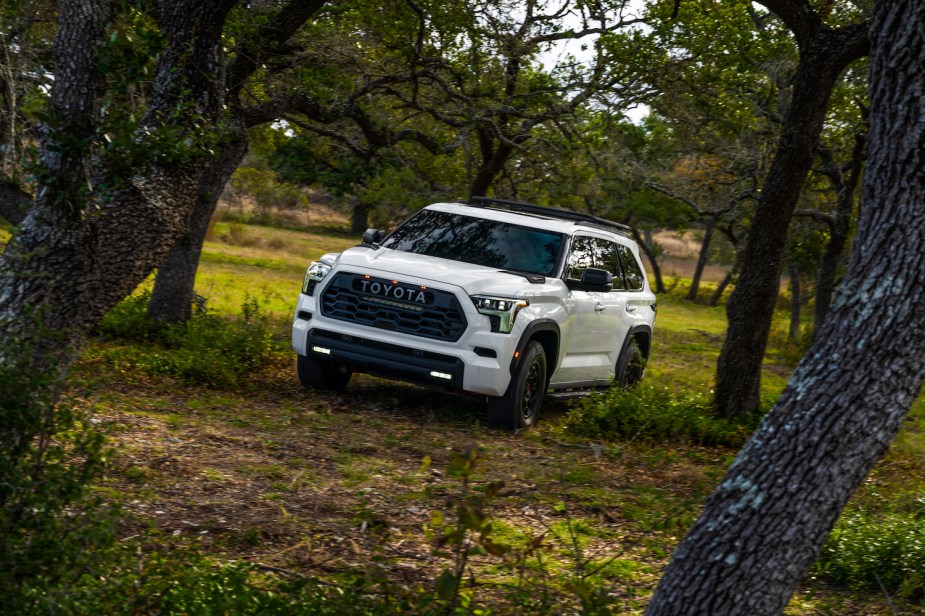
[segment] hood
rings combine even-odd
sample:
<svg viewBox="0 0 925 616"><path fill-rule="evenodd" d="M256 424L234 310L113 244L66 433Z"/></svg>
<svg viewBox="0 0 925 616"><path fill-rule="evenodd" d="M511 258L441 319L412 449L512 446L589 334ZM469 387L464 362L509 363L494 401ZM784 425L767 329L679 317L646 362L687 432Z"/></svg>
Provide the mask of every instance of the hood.
<svg viewBox="0 0 925 616"><path fill-rule="evenodd" d="M399 278L411 276L443 285L449 285L462 288L467 294L491 293L506 296L516 296L522 293L536 290L540 285L532 283L522 275L503 272L497 269L462 262L384 248L375 249L364 247L355 247L342 252L337 263L339 269L347 269L356 268L361 271L378 272Z"/></svg>

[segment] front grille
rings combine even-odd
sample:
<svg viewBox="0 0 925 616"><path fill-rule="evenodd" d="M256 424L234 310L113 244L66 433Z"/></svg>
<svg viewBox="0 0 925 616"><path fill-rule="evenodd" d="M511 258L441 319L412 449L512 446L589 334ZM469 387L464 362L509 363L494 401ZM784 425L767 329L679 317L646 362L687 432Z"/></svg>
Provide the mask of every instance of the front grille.
<svg viewBox="0 0 925 616"><path fill-rule="evenodd" d="M399 282L347 272L339 272L324 290L321 300L321 311L324 316L376 328L439 340L456 341L462 336L467 324L456 296L451 293Z"/></svg>

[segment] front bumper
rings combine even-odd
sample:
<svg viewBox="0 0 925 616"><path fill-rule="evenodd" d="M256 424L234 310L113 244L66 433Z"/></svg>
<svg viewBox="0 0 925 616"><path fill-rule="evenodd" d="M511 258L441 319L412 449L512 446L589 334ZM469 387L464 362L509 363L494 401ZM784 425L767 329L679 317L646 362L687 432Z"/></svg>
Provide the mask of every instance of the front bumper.
<svg viewBox="0 0 925 616"><path fill-rule="evenodd" d="M342 334L321 328L312 328L307 333L307 353L314 359L346 366L355 371L444 387L456 390L463 390L465 365L459 358L346 334Z"/></svg>
<svg viewBox="0 0 925 616"><path fill-rule="evenodd" d="M481 395L504 396L511 378L511 362L521 331L517 326L511 334L491 333L487 317L480 315L472 307L472 313L467 315L470 325L458 341L451 343L393 332L324 317L318 310L316 297L301 294L297 308L292 331L292 348L297 354L347 367L356 372L362 372ZM312 350L317 346L324 351Z"/></svg>

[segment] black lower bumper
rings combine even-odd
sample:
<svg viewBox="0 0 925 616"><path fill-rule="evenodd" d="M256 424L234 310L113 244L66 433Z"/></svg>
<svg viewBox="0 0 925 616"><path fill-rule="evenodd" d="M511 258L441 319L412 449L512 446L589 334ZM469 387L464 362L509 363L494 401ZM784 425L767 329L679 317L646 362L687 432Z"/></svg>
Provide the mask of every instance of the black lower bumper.
<svg viewBox="0 0 925 616"><path fill-rule="evenodd" d="M461 359L446 355L339 333L313 327L307 334L307 352L314 359L348 367L352 371L372 374L458 390L463 387L464 364Z"/></svg>

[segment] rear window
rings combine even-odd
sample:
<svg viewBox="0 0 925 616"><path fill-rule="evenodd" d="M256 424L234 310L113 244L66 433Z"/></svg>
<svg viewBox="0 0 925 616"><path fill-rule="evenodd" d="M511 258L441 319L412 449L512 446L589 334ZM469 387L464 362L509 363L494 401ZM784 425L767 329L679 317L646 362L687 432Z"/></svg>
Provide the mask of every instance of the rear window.
<svg viewBox="0 0 925 616"><path fill-rule="evenodd" d="M382 246L395 250L437 257L499 269L549 276L554 273L563 242L562 234L502 222L432 210L422 210L398 228L382 242Z"/></svg>

